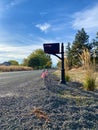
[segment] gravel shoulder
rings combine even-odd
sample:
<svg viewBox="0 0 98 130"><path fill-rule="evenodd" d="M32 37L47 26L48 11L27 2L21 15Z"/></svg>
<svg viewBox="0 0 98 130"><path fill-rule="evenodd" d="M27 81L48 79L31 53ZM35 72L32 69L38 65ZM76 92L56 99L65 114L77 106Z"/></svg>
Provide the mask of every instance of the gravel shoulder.
<svg viewBox="0 0 98 130"><path fill-rule="evenodd" d="M37 77L35 82L32 80L25 82L25 84L20 86L19 89L17 89L13 88L15 93L17 94L13 95L6 95L5 97L1 96L0 99L0 130L98 130L98 89L93 92L84 91L81 87L81 84L80 84L76 82L70 82L65 85L59 84L59 79L53 75L49 73L49 74L45 80L45 81L39 77L38 78Z"/></svg>

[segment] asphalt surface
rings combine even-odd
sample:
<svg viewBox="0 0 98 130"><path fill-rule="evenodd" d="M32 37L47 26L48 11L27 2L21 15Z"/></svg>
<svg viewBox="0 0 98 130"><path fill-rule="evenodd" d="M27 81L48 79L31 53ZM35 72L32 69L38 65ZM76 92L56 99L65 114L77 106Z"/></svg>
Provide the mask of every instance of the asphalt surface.
<svg viewBox="0 0 98 130"><path fill-rule="evenodd" d="M32 84L32 86L36 84L36 83L40 78L41 72L43 71L39 70L33 70L35 71L30 71L14 72L4 72L2 73L1 71L0 76L0 97L10 96L19 95L20 93L19 91L22 87L27 88L29 87L27 86Z"/></svg>

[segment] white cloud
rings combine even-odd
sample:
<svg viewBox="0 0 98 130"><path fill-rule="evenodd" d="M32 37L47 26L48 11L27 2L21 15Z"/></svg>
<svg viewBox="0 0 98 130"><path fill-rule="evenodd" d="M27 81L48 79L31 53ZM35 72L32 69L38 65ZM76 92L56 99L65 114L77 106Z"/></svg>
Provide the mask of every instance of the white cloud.
<svg viewBox="0 0 98 130"><path fill-rule="evenodd" d="M43 49L43 44L46 43L52 43L56 42L50 39L45 39L41 37L35 37L35 35L31 34L27 34L26 36L18 35L17 34L13 36L2 30L0 33L0 63L4 62L5 61L12 60L16 60L20 62L20 64L23 60L25 58L29 55L35 50L41 48Z"/></svg>
<svg viewBox="0 0 98 130"><path fill-rule="evenodd" d="M53 39L48 39L41 37L39 37L31 33L25 34L19 34L15 33L13 36L13 34L6 31L2 28L1 27L0 36L0 63L5 62L3 61L16 60L20 62L20 63L22 62L24 58L28 58L26 57L31 54L34 50L41 48L43 49L43 44L46 43L54 43L58 41L55 39L51 40ZM56 60L57 58L55 57L54 59L52 55L53 63L55 64L57 60Z"/></svg>
<svg viewBox="0 0 98 130"><path fill-rule="evenodd" d="M37 49L42 47L40 46L42 45L26 45L22 46L16 45L14 46L6 44L0 44L0 63L5 62L3 61L13 60L17 60L21 61L25 58L31 53L33 53L31 52Z"/></svg>
<svg viewBox="0 0 98 130"><path fill-rule="evenodd" d="M22 44L20 45L19 46L20 40L19 42L14 40L14 45L11 45L9 39L7 42L2 39L1 38L0 45L0 63L5 62L3 61L16 60L21 63L25 57L26 59L27 57L28 56L34 51L37 49L42 48L43 50L43 44L46 43L54 43L58 41L54 40L48 39L41 38L43 37L39 37L35 38L38 40L36 41L33 36L29 34L29 37L27 37L27 39L30 38L30 37L34 39L32 40L30 39L26 41L26 39L23 39L21 36L20 39L22 40ZM51 55L52 60L54 65L57 63L58 59L59 58L55 58L57 57ZM24 43L28 43L29 41L29 45ZM19 36L18 37L19 39ZM38 44L39 43L41 44Z"/></svg>
<svg viewBox="0 0 98 130"><path fill-rule="evenodd" d="M35 26L41 30L41 31L45 32L49 31L47 30L52 26L50 24L46 23L42 24L38 24Z"/></svg>
<svg viewBox="0 0 98 130"><path fill-rule="evenodd" d="M88 9L75 13L73 17L74 19L73 23L72 24L73 28L76 29L81 29L83 27L89 31L97 31L98 29L98 5L97 5L93 7L89 9Z"/></svg>

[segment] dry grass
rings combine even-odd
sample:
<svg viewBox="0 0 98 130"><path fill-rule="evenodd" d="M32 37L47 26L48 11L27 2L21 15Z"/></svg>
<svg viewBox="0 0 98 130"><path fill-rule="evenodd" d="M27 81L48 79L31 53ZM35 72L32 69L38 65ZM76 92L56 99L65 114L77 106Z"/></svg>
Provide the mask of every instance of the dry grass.
<svg viewBox="0 0 98 130"><path fill-rule="evenodd" d="M45 119L46 122L49 121L49 118L47 114L39 108L34 108L31 113L32 114L30 115L35 114L36 117L40 119Z"/></svg>
<svg viewBox="0 0 98 130"><path fill-rule="evenodd" d="M77 69L73 69L69 71L70 77L71 75L71 80L76 81L83 83L85 80L85 76L87 72L88 71L81 69L83 68L79 68ZM93 73L97 76L96 77L95 83L97 88L98 88L98 72Z"/></svg>
<svg viewBox="0 0 98 130"><path fill-rule="evenodd" d="M31 67L21 66L0 66L0 71L3 72L18 71L28 71L33 69Z"/></svg>
<svg viewBox="0 0 98 130"><path fill-rule="evenodd" d="M85 79L83 85L84 89L92 91L94 90L96 86L95 81L96 81L95 68L95 60L93 60L93 64L91 60L91 55L88 49L84 49L81 55L79 55L80 61L81 62L84 69L85 71L86 69L85 75Z"/></svg>
<svg viewBox="0 0 98 130"><path fill-rule="evenodd" d="M85 79L86 70L85 70L82 68L75 68L68 71L68 72L72 81L74 81L78 82L83 83ZM95 72L96 78L96 82L95 80L96 84L97 89L98 87L98 72ZM61 73L60 70L58 70L54 73L58 76L60 76ZM65 71L66 71L66 70L65 69Z"/></svg>

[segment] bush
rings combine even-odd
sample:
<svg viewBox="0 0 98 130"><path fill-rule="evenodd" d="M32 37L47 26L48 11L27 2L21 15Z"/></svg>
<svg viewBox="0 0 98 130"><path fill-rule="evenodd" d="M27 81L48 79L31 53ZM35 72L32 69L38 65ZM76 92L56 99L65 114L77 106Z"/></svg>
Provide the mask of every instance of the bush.
<svg viewBox="0 0 98 130"><path fill-rule="evenodd" d="M91 66L90 64L86 71L86 75L84 81L84 87L85 89L90 91L94 91L95 87L96 87L95 82L96 84L96 76L94 72L94 68L93 63Z"/></svg>
<svg viewBox="0 0 98 130"><path fill-rule="evenodd" d="M83 66L83 67L86 71L86 75L84 81L84 89L91 91L95 91L94 90L96 86L95 85L96 76L95 75L95 64L91 62L91 56L89 51L87 50L89 49L86 49L82 51L84 52L80 55L78 56L80 56L80 60Z"/></svg>
<svg viewBox="0 0 98 130"><path fill-rule="evenodd" d="M66 73L65 78L66 82L69 82L71 79L69 75L67 74Z"/></svg>
<svg viewBox="0 0 98 130"><path fill-rule="evenodd" d="M92 78L92 75L91 77L89 76L85 78L84 87L85 89L90 91L94 91L96 86L95 83L95 78Z"/></svg>

